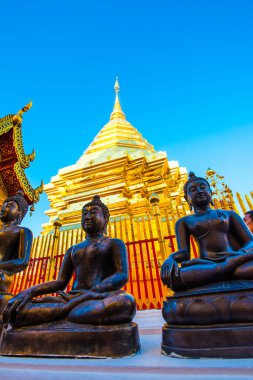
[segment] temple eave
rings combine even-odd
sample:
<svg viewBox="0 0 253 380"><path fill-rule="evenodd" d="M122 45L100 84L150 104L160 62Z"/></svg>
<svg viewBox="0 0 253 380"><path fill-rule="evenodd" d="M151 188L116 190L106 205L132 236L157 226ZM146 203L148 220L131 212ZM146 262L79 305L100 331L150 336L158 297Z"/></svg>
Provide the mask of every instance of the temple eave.
<svg viewBox="0 0 253 380"><path fill-rule="evenodd" d="M25 154L22 136L22 115L30 109L32 104L30 103L24 107L16 114L10 114L0 119L0 164L1 184L2 192L11 195L15 194L18 190L22 190L29 204L38 203L39 197L43 190L43 183L35 189L32 188L25 174L24 170L30 166L30 162L35 159L35 154L34 150L31 154ZM5 199L1 195L1 200Z"/></svg>

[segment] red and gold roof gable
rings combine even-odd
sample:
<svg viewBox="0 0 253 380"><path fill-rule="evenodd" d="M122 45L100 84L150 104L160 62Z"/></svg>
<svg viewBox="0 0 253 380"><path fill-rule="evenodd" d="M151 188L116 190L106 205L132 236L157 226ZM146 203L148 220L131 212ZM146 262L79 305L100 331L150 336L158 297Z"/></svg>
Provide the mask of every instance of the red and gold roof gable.
<svg viewBox="0 0 253 380"><path fill-rule="evenodd" d="M23 113L28 111L31 108L32 104L31 102L24 107L15 115L11 114L0 119L0 186L8 196L15 194L18 190L22 189L29 204L38 203L39 197L43 190L43 181L40 186L35 189L32 188L24 172L24 169L30 167L30 162L34 160L35 156L34 150L31 154L26 155L23 148L22 131L22 119Z"/></svg>

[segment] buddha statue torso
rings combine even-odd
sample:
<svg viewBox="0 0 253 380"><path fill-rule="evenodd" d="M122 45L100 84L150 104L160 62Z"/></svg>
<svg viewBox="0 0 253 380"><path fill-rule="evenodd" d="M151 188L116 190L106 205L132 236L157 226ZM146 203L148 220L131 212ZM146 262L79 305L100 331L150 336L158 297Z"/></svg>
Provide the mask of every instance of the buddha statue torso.
<svg viewBox="0 0 253 380"><path fill-rule="evenodd" d="M232 213L229 211L219 210L215 210L209 209L208 211L202 214L195 215L191 215L184 218L189 234L195 238L198 244L199 248L199 254L201 258L205 258L214 259L220 257L221 253L226 253L234 252L236 248L234 242L229 238L230 232L230 217Z"/></svg>
<svg viewBox="0 0 253 380"><path fill-rule="evenodd" d="M17 226L16 227L8 228L0 230L0 259L1 261L5 261L20 257L19 256L19 250L20 236L22 233L22 228Z"/></svg>
<svg viewBox="0 0 253 380"><path fill-rule="evenodd" d="M105 279L115 274L117 270L114 258L111 253L112 248L117 244L122 245L122 241L118 239L111 239L100 234L102 235L97 237L97 241L95 244L95 240L91 241L89 238L73 247L71 253L71 259L73 266L73 272L76 274L72 290L77 290L84 289L88 290L98 285ZM115 290L120 288L120 283L118 287L115 283ZM91 272L90 268L94 268Z"/></svg>
<svg viewBox="0 0 253 380"><path fill-rule="evenodd" d="M19 224L27 212L28 206L22 192L18 192L17 194L6 199L3 204L0 213L0 217L2 224L0 231L0 293L5 294L10 292L13 279L12 275L19 272L27 267L30 256L30 254L32 243L32 234L30 230L24 227L20 227Z"/></svg>

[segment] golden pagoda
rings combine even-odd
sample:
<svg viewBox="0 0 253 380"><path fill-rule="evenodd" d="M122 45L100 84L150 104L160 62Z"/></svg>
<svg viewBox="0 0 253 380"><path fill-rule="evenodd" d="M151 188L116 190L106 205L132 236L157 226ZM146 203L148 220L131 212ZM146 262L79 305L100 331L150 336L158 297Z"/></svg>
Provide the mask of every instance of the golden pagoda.
<svg viewBox="0 0 253 380"><path fill-rule="evenodd" d="M49 217L48 223L44 224L42 235L34 239L30 269L15 279L14 294L29 286L56 278L60 268L66 250L71 246L78 243L84 239L85 234L81 227L81 214L84 203L89 202L95 194L99 195L110 211L110 219L108 225L108 235L122 239L127 247L129 267L129 280L124 289L135 296L139 309L152 308L161 308L162 300L168 291L161 282L159 274L161 264L168 255L176 250L176 242L174 232L174 227L176 220L190 212L184 197L183 188L187 175L186 169L179 166L178 161L169 161L165 152L157 151L126 118L119 101L119 84L117 79L114 86L115 94L115 103L109 120L100 131L77 162L70 166L60 169L57 175L51 178L51 182L43 187L50 202L50 209L45 212Z"/></svg>
<svg viewBox="0 0 253 380"><path fill-rule="evenodd" d="M49 222L43 225L43 234L34 239L30 265L28 269L15 276L14 286L12 292L16 294L26 288L35 284L56 279L67 249L83 240L85 234L81 227L81 211L84 203L90 201L94 194L98 194L109 208L111 217L108 226L108 235L122 239L126 243L129 266L129 280L124 289L134 295L139 309L161 308L164 297L168 294L168 290L161 282L159 273L162 264L166 257L177 249L174 228L176 220L190 212L184 197L183 188L187 174L186 169L179 166L177 161L169 161L165 152L157 152L151 144L127 121L119 100L119 84L117 79L115 85L116 98L109 122L102 128L93 141L75 164L59 170L57 175L44 187L51 205L46 213L49 217ZM235 204L231 191L223 181L223 177L209 168L206 173L213 189L215 205L219 208L227 207L235 210ZM192 238L191 245L193 257L198 257L197 247Z"/></svg>
<svg viewBox="0 0 253 380"><path fill-rule="evenodd" d="M186 205L183 195L183 184L186 179L186 169L179 166L177 161L168 161L167 157L165 152L157 152L154 148L131 123L127 121L121 107L118 94L120 88L117 78L114 87L116 95L114 106L109 122L102 128L93 141L75 164L59 170L57 175L52 178L50 183L44 186L50 202L50 208L46 213L49 217L49 222L42 226L44 234L51 231L56 220L62 225L61 230L80 228L81 212L84 203L89 201L94 194L99 194L103 201L109 207L112 218L129 215L134 216L150 214L152 208L149 199L154 192L159 198L161 212L166 207L169 214L173 213L178 218L181 214L185 215L184 205Z"/></svg>

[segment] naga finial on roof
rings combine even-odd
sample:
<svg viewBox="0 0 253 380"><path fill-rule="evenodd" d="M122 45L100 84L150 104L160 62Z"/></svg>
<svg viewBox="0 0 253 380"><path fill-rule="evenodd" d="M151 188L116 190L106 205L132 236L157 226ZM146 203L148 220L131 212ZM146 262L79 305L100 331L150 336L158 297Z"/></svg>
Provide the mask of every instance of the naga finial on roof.
<svg viewBox="0 0 253 380"><path fill-rule="evenodd" d="M13 124L16 125L20 124L22 121L23 113L29 111L32 106L32 101L31 101L26 105L21 109L21 110L17 112L17 114L13 116Z"/></svg>

